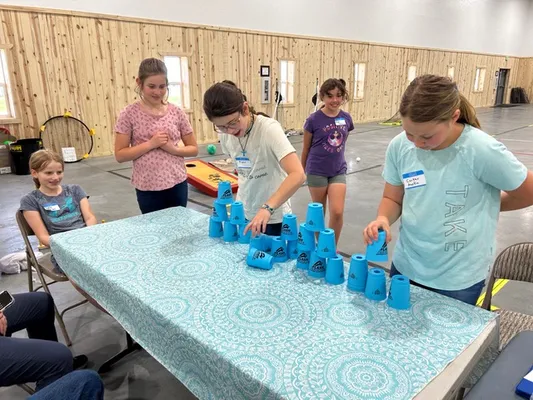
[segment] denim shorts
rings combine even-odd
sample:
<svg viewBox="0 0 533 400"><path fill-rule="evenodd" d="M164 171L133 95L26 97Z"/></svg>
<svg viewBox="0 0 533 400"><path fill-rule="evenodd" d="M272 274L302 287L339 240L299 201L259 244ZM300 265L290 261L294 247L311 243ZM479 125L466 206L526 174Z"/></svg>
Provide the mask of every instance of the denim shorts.
<svg viewBox="0 0 533 400"><path fill-rule="evenodd" d="M478 299L480 295L485 284L485 279L475 284L470 287L460 290L443 290L427 287L417 283L411 280L411 284L443 295L449 297L453 298L471 305L476 305ZM392 263L391 266L390 276L401 274Z"/></svg>

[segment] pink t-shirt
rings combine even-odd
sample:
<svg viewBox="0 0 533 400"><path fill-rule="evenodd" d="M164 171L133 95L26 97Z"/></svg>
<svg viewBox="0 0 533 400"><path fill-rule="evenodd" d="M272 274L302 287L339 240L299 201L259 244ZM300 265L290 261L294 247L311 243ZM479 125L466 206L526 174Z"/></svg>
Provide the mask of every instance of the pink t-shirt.
<svg viewBox="0 0 533 400"><path fill-rule="evenodd" d="M124 108L118 117L115 127L116 133L129 135L131 147L138 145L150 140L154 134L163 132L168 134L171 142L177 144L183 136L192 134L193 130L185 112L169 102L166 114L158 116L153 115L142 109L141 104L137 102ZM143 191L158 191L168 189L186 180L187 176L186 169L183 157L172 155L164 150L158 148L150 151L133 161L133 168L131 181L134 187Z"/></svg>

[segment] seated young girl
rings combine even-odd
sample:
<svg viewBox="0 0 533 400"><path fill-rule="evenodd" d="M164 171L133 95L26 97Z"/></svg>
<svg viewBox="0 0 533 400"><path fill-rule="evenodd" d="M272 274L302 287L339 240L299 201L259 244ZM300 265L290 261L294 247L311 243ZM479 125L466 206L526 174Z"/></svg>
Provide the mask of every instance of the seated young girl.
<svg viewBox="0 0 533 400"><path fill-rule="evenodd" d="M20 209L29 225L43 246L49 247L50 236L56 233L68 231L93 225L97 223L96 218L92 211L86 194L80 186L72 184L61 185L64 172L64 162L61 156L51 150L39 150L30 157L30 169L36 188L21 199ZM92 304L103 311L96 301L88 296L84 291L71 281L74 287ZM54 265L56 273L64 274L52 255L51 260Z"/></svg>

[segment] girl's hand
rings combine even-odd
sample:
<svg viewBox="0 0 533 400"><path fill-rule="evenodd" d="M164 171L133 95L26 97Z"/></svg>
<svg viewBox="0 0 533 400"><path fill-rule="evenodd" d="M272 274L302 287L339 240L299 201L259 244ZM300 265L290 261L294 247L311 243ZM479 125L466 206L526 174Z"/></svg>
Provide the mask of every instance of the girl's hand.
<svg viewBox="0 0 533 400"><path fill-rule="evenodd" d="M380 228L386 232L386 243L389 243L392 239L390 231L390 226L387 218L383 217L379 217L373 221L369 224L367 226L363 231L363 236L365 244L369 245L378 240L378 231Z"/></svg>
<svg viewBox="0 0 533 400"><path fill-rule="evenodd" d="M270 220L271 216L270 212L265 209L261 209L245 228L244 233L245 235L250 229L252 233L252 237L254 237L261 233L265 232L267 227L268 221Z"/></svg>
<svg viewBox="0 0 533 400"><path fill-rule="evenodd" d="M7 331L7 320L5 316L4 316L2 312L0 312L0 335L5 336L5 335Z"/></svg>
<svg viewBox="0 0 533 400"><path fill-rule="evenodd" d="M158 148L168 143L169 138L167 134L165 133L155 133L149 141L152 148L153 149Z"/></svg>

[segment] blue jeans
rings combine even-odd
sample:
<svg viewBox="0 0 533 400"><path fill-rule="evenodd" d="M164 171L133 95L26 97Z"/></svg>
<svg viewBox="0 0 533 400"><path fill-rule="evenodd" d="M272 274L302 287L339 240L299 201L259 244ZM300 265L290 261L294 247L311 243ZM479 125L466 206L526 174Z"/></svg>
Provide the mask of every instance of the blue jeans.
<svg viewBox="0 0 533 400"><path fill-rule="evenodd" d="M455 290L451 291L447 290L442 290L428 287L417 283L411 280L411 284L443 295L449 297L453 298L471 305L475 305L480 295L485 284L484 280L475 284L470 287L460 290ZM391 267L390 276L401 274L396 268L392 262Z"/></svg>
<svg viewBox="0 0 533 400"><path fill-rule="evenodd" d="M104 400L104 388L102 380L96 372L91 370L81 370L79 371L74 371L64 376L28 398L28 400Z"/></svg>
<svg viewBox="0 0 533 400"><path fill-rule="evenodd" d="M6 336L0 336L0 386L8 386L36 381L36 391L41 389L72 371L73 367L73 358L69 349L64 345L57 342L57 336L54 324L55 317L52 297L43 292L32 292L13 295L15 303L4 311L8 324ZM28 338L11 338L12 334L23 329L27 330Z"/></svg>
<svg viewBox="0 0 533 400"><path fill-rule="evenodd" d="M186 179L185 181L178 184L171 188L159 191L143 191L136 188L136 195L140 210L144 214L165 209L168 208L181 206L186 208L188 197L188 184Z"/></svg>

